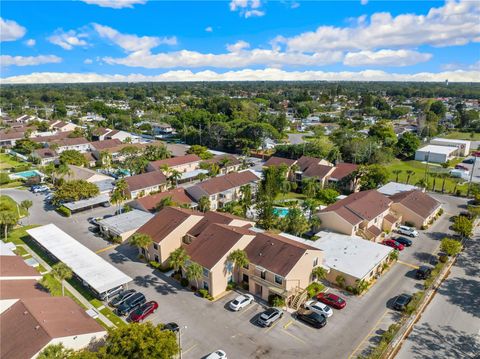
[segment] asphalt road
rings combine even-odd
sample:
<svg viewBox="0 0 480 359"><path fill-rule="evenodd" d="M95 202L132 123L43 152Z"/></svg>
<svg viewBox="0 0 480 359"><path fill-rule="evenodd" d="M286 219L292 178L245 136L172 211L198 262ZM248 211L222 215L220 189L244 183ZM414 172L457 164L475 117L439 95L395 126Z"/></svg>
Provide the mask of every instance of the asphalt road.
<svg viewBox="0 0 480 359"><path fill-rule="evenodd" d="M407 359L416 358L420 359L441 358L480 358L480 235L477 231L476 237L467 242L464 252L460 255L452 269L450 275L442 284L434 298L406 340L397 356L398 359Z"/></svg>
<svg viewBox="0 0 480 359"><path fill-rule="evenodd" d="M237 314L226 309L227 304L237 293L231 293L216 302L211 302L197 297L164 274L150 268L137 259L137 250L125 244L114 247L89 231L88 217L96 217L114 213L115 208L99 208L67 218L62 217L50 208L44 206L43 196L20 190L4 190L3 194L10 195L16 200L31 199L34 203L30 216L22 220L23 224L55 224L134 279L130 287L142 291L149 300L157 300L160 309L150 318L154 323L174 321L185 328L181 337L181 342L185 359L201 358L216 349L224 349L231 358L272 358L279 359L296 357L341 358L355 357L367 351L369 346L375 343L383 331L399 317L388 306L399 293L417 291L421 285L413 276L415 266L430 261L431 254L435 253L450 224L448 218L465 206L465 200L446 196L434 195L445 204L445 215L427 231L422 231L412 246L400 253L400 261L378 280L366 294L360 297L341 292L348 304L344 310L336 311L325 328L316 330L299 323L288 312L273 328L263 329L256 326L253 321L261 311L264 303L258 303ZM337 289L329 288L335 293Z"/></svg>
<svg viewBox="0 0 480 359"><path fill-rule="evenodd" d="M286 135L288 135L288 139L291 144L301 144L305 142L306 142L303 138L303 136L307 136L312 134L311 132L308 132L304 133L290 133Z"/></svg>

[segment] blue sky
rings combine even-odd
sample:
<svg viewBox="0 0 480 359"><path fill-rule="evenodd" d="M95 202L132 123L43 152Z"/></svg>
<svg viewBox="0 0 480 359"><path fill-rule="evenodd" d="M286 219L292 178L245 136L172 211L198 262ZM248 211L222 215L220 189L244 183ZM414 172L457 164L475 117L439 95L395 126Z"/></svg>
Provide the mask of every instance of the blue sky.
<svg viewBox="0 0 480 359"><path fill-rule="evenodd" d="M159 81L174 80L296 80L314 79L325 80L389 80L452 81L480 81L480 5L474 1L306 1L272 1L250 0L212 1L83 0L79 1L2 1L1 6L1 78L3 83L16 82Z"/></svg>

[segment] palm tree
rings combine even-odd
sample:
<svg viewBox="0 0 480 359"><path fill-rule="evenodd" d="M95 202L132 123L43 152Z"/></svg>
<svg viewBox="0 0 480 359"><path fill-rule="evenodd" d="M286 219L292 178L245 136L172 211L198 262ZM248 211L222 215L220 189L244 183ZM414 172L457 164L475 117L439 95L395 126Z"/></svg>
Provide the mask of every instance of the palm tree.
<svg viewBox="0 0 480 359"><path fill-rule="evenodd" d="M240 187L241 198L240 202L242 207L243 214L244 216L246 215L249 208L251 207L252 203L252 195L251 186L248 184Z"/></svg>
<svg viewBox="0 0 480 359"><path fill-rule="evenodd" d="M170 254L169 261L169 265L177 272L181 271L186 268L185 267L187 262L190 258L186 252L185 248L180 247L175 250Z"/></svg>
<svg viewBox="0 0 480 359"><path fill-rule="evenodd" d="M458 184L462 181L461 180L460 178L453 177L452 180L454 183L454 187L452 191L452 194L455 194L457 189Z"/></svg>
<svg viewBox="0 0 480 359"><path fill-rule="evenodd" d="M316 278L317 281L325 279L326 276L328 272L327 271L325 268L321 267L318 266L313 269L311 275Z"/></svg>
<svg viewBox="0 0 480 359"><path fill-rule="evenodd" d="M177 187L178 185L178 181L181 177L181 173L177 170L174 169L170 170L170 176L169 178L171 182L173 187Z"/></svg>
<svg viewBox="0 0 480 359"><path fill-rule="evenodd" d="M101 151L100 154L100 162L102 167L108 170L111 168L112 159L112 155L107 151Z"/></svg>
<svg viewBox="0 0 480 359"><path fill-rule="evenodd" d="M118 205L118 210L120 210L120 208L123 202L127 199L128 199L128 185L125 179L123 178L116 181L115 186L111 194L111 198L110 199L111 203Z"/></svg>
<svg viewBox="0 0 480 359"><path fill-rule="evenodd" d="M433 171L430 175L433 179L432 187L432 191L435 192L436 182L437 177L438 179L438 174L434 172Z"/></svg>
<svg viewBox="0 0 480 359"><path fill-rule="evenodd" d="M58 176L58 177L62 178L72 173L69 166L65 164L60 164L59 166L55 168L54 173L55 176L53 185L54 184L55 186L56 179L57 174Z"/></svg>
<svg viewBox="0 0 480 359"><path fill-rule="evenodd" d="M226 169L226 168L231 161L230 160L228 157L223 157L219 162L221 168L225 168ZM226 173L228 171L225 171L225 172Z"/></svg>
<svg viewBox="0 0 480 359"><path fill-rule="evenodd" d="M186 269L186 276L189 281L193 281L193 279L196 283L196 287L198 290L198 281L203 275L203 267L197 263L193 262L191 262L189 266Z"/></svg>
<svg viewBox="0 0 480 359"><path fill-rule="evenodd" d="M280 183L280 192L282 193L283 197L284 200L286 196L290 191L291 189L291 183L286 179L282 179L282 180Z"/></svg>
<svg viewBox="0 0 480 359"><path fill-rule="evenodd" d="M437 175L442 179L442 183L441 192L443 195L445 188L446 180L449 176L449 174L447 173L441 173Z"/></svg>
<svg viewBox="0 0 480 359"><path fill-rule="evenodd" d="M415 171L413 170L407 170L406 173L407 175L406 184L410 184L409 183L411 176L415 174Z"/></svg>
<svg viewBox="0 0 480 359"><path fill-rule="evenodd" d="M204 173L200 173L197 177L199 181L204 181L208 176Z"/></svg>
<svg viewBox="0 0 480 359"><path fill-rule="evenodd" d="M425 179L423 178L419 180L418 180L416 184L416 186L423 188L426 188L427 187L427 183Z"/></svg>
<svg viewBox="0 0 480 359"><path fill-rule="evenodd" d="M396 169L391 172L396 175L396 182L398 182L400 173L404 172L403 171L399 169Z"/></svg>
<svg viewBox="0 0 480 359"><path fill-rule="evenodd" d="M169 166L167 165L169 164L164 164L160 166L160 170L163 172L165 176L168 176L170 174L170 170L171 170Z"/></svg>
<svg viewBox="0 0 480 359"><path fill-rule="evenodd" d="M60 281L62 286L62 296L64 296L64 281L72 278L73 274L72 270L65 263L59 262L53 266L51 271L52 275Z"/></svg>
<svg viewBox="0 0 480 359"><path fill-rule="evenodd" d="M317 180L314 178L307 178L302 181L302 193L306 195L307 197L311 198L315 197L316 193L317 193L319 188Z"/></svg>
<svg viewBox="0 0 480 359"><path fill-rule="evenodd" d="M202 196L199 201L198 204L198 209L202 212L206 212L210 210L210 201L208 197L204 196Z"/></svg>
<svg viewBox="0 0 480 359"><path fill-rule="evenodd" d="M291 180L295 180L296 174L296 172L300 170L300 169L299 165L295 163L291 166L290 167L289 175Z"/></svg>
<svg viewBox="0 0 480 359"><path fill-rule="evenodd" d="M247 255L245 251L241 249L238 249L233 251L228 255L227 259L228 261L233 263L235 268L236 268L238 275L240 274L240 268L245 266L249 264L249 260Z"/></svg>
<svg viewBox="0 0 480 359"><path fill-rule="evenodd" d="M145 255L148 259L148 250L147 252L148 246L152 243L152 239L149 235L142 233L136 232L129 240L129 245L137 247L141 253Z"/></svg>
<svg viewBox="0 0 480 359"><path fill-rule="evenodd" d="M210 165L209 172L210 177L215 177L219 174L220 170L219 164L213 163Z"/></svg>
<svg viewBox="0 0 480 359"><path fill-rule="evenodd" d="M368 287L369 285L367 281L363 280L358 280L356 286L356 293L359 294L363 293Z"/></svg>
<svg viewBox="0 0 480 359"><path fill-rule="evenodd" d="M166 207L171 206L177 206L177 203L172 200L172 196L168 196L163 198L156 204L155 210L156 208L156 211L159 211Z"/></svg>
<svg viewBox="0 0 480 359"><path fill-rule="evenodd" d="M8 228L15 225L17 222L19 217L16 213L12 211L11 211L4 210L0 211L0 224L3 226L4 230L4 239L7 240L8 234Z"/></svg>

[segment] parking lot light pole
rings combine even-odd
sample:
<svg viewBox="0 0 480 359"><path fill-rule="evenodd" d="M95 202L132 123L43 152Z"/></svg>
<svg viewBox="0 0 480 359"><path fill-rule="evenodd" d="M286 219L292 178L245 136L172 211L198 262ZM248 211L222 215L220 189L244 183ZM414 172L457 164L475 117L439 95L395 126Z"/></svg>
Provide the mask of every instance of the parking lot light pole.
<svg viewBox="0 0 480 359"><path fill-rule="evenodd" d="M179 358L182 359L182 354L181 339L181 335L182 329L187 329L187 326L182 326L184 327L179 327L179 332L178 330L179 336L178 334L179 349L180 353Z"/></svg>

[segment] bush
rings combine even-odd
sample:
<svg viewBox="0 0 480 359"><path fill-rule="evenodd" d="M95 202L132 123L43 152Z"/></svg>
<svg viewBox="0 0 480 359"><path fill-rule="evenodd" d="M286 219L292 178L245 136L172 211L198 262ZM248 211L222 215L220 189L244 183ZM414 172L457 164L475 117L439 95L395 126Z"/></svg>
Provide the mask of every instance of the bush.
<svg viewBox="0 0 480 359"><path fill-rule="evenodd" d="M421 230L425 230L428 229L428 226L426 225L422 225L421 228Z"/></svg>
<svg viewBox="0 0 480 359"><path fill-rule="evenodd" d="M30 165L28 164L22 164L12 169L13 172L16 173L20 172L27 171L30 169Z"/></svg>
<svg viewBox="0 0 480 359"><path fill-rule="evenodd" d="M123 241L121 236L111 236L109 239L110 242L116 244L121 244Z"/></svg>
<svg viewBox="0 0 480 359"><path fill-rule="evenodd" d="M415 293L414 293L410 302L407 306L405 312L410 315L416 311L418 307L424 296L425 292L424 291L420 291Z"/></svg>
<svg viewBox="0 0 480 359"><path fill-rule="evenodd" d="M0 185L7 184L10 182L10 179L8 174L4 172L0 172Z"/></svg>
<svg viewBox="0 0 480 359"><path fill-rule="evenodd" d="M56 211L60 214L65 217L70 217L71 215L71 211L67 208L63 206L61 206L57 208Z"/></svg>
<svg viewBox="0 0 480 359"><path fill-rule="evenodd" d="M385 343L390 343L393 339L400 328L400 325L396 324L391 324L387 330L382 335L382 339L380 340L387 342Z"/></svg>
<svg viewBox="0 0 480 359"><path fill-rule="evenodd" d="M161 265L161 264L155 261L149 261L149 265L154 268L156 269L160 269Z"/></svg>
<svg viewBox="0 0 480 359"><path fill-rule="evenodd" d="M453 256L459 254L462 249L462 243L454 239L448 238L444 238L441 242L441 250L447 254L449 256Z"/></svg>
<svg viewBox="0 0 480 359"><path fill-rule="evenodd" d="M242 288L247 291L249 290L249 283L244 282L243 284L242 282Z"/></svg>
<svg viewBox="0 0 480 359"><path fill-rule="evenodd" d="M357 291L355 287L349 285L345 287L346 290L354 294L357 294Z"/></svg>
<svg viewBox="0 0 480 359"><path fill-rule="evenodd" d="M174 274L173 275L173 279L177 280L178 281L182 280L180 279L182 278L180 273L176 273Z"/></svg>
<svg viewBox="0 0 480 359"><path fill-rule="evenodd" d="M233 282L229 282L227 285L226 290L229 291L237 288L237 283Z"/></svg>
<svg viewBox="0 0 480 359"><path fill-rule="evenodd" d="M182 287L187 287L189 283L188 279L184 278L181 278L180 283Z"/></svg>
<svg viewBox="0 0 480 359"><path fill-rule="evenodd" d="M410 227L415 228L415 224L413 222L409 221L405 221L405 226L406 226Z"/></svg>
<svg viewBox="0 0 480 359"><path fill-rule="evenodd" d="M344 288L345 284L345 279L342 275L338 275L335 280L338 285L342 288Z"/></svg>
<svg viewBox="0 0 480 359"><path fill-rule="evenodd" d="M199 295L203 298L205 298L211 301L212 299L213 301L213 297L209 294L208 290L204 289L199 289L198 291Z"/></svg>
<svg viewBox="0 0 480 359"><path fill-rule="evenodd" d="M282 307L285 305L285 301L284 298L280 297L280 296L275 294L271 294L268 298L268 302L270 306L278 307Z"/></svg>
<svg viewBox="0 0 480 359"><path fill-rule="evenodd" d="M326 287L320 283L316 282L312 282L311 284L307 286L306 290L308 294L308 297L311 298L313 297L320 292Z"/></svg>

